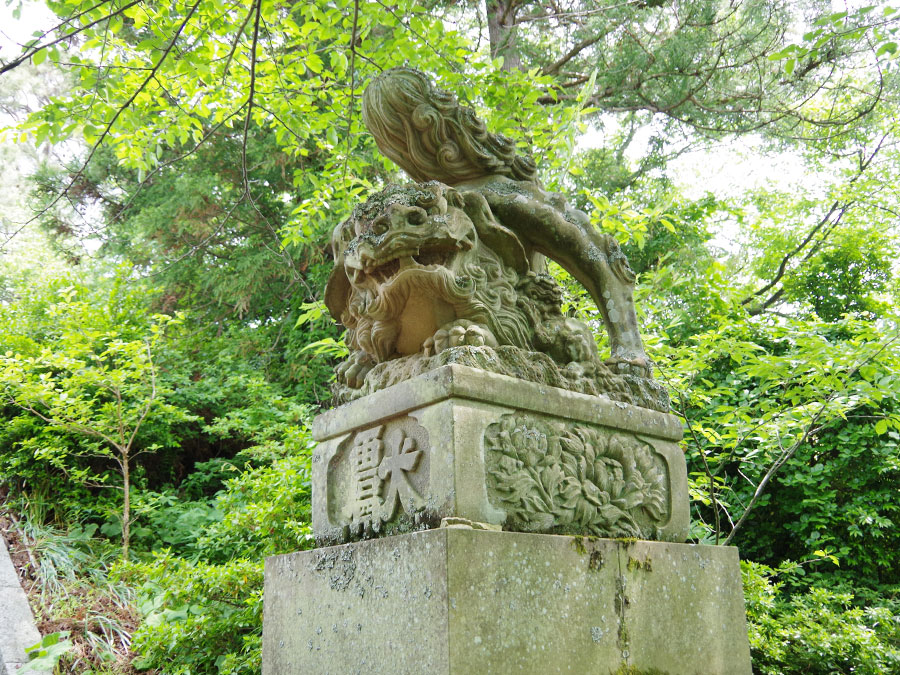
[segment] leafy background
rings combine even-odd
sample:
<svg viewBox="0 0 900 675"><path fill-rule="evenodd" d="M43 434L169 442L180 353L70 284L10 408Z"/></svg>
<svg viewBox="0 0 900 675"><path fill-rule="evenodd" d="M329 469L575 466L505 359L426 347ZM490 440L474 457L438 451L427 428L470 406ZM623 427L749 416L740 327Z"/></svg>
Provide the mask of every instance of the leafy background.
<svg viewBox="0 0 900 675"><path fill-rule="evenodd" d="M361 198L402 175L376 152L359 119L359 97L366 81L384 68L411 62L536 156L545 186L566 192L599 228L618 237L639 277L638 301L645 341L685 427L694 542L741 548L754 668L763 673L896 672L900 650L898 504L898 191L897 8L889 3L840 5L830 2L611 0L370 1L202 0L169 2L50 0L43 29L0 52L0 102L7 127L2 145L0 233L0 482L4 502L2 525L45 635L42 655L61 672L259 673L262 556L309 547L309 420L329 399L329 379L342 350L341 334L323 311L321 294L329 269L328 236ZM599 348L606 348L596 309L573 280L555 270L567 290L565 310L597 327ZM765 181L729 164L739 144L774 167ZM11 1L5 7L27 19L36 6ZM740 177L732 188L719 179L730 171Z"/></svg>

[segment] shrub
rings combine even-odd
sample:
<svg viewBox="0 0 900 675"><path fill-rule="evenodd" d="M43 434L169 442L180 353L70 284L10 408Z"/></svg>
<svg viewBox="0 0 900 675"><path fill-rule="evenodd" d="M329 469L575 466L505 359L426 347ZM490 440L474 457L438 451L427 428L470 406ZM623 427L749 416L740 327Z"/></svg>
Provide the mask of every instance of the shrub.
<svg viewBox="0 0 900 675"><path fill-rule="evenodd" d="M782 591L783 582L775 580L780 571L758 563L744 562L742 566L750 643L754 672L764 675L829 675L837 673L854 673L876 675L900 671L900 605L884 599L881 606L860 607L854 604L854 595L817 587L787 597Z"/></svg>

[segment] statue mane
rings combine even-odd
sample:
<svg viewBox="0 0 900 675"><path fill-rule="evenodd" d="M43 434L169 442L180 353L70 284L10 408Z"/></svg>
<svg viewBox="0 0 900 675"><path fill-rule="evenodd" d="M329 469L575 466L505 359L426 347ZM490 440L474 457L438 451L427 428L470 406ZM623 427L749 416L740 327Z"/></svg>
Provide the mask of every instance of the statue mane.
<svg viewBox="0 0 900 675"><path fill-rule="evenodd" d="M459 104L455 96L434 86L426 75L412 68L400 67L384 71L369 84L363 95L362 118L382 152L396 163L416 181L437 180L452 186L489 175L502 175L518 181L536 181L536 164L529 158L517 154L512 140L502 135L488 132L485 123L477 117L472 109Z"/></svg>

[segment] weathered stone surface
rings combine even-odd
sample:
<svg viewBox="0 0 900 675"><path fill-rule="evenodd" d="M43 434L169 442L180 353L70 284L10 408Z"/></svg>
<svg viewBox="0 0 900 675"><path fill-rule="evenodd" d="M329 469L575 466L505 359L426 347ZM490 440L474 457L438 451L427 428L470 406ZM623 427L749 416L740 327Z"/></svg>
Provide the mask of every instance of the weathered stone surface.
<svg viewBox="0 0 900 675"><path fill-rule="evenodd" d="M319 444L313 456L313 527L318 543L325 544L436 527L443 518L455 517L502 526L507 530L612 536L627 536L683 542L689 528L685 460L677 442L681 437L681 424L673 416L604 399L540 385L456 365L448 365L318 416L312 431Z"/></svg>
<svg viewBox="0 0 900 675"><path fill-rule="evenodd" d="M623 589L626 607L628 635L628 648L632 658L645 669L671 672L670 663L692 663L696 673L737 673L750 671L741 579L737 549L732 547L690 546L638 541L620 550L619 565L631 572ZM674 636L664 651L660 650L657 636L668 632ZM665 608L656 605L657 598L666 597Z"/></svg>
<svg viewBox="0 0 900 675"><path fill-rule="evenodd" d="M654 379L641 339L632 295L636 278L615 238L596 229L586 214L572 207L563 196L542 189L533 161L516 154L516 146L507 138L488 132L483 122L448 93L435 88L426 75L411 68L394 68L373 79L363 96L363 119L383 153L398 163L417 183L390 185L355 208L350 218L334 229L331 245L335 265L326 287L325 302L333 317L347 328L348 360L337 368L335 398L343 403L445 364L444 351L469 347L462 355L480 368L585 393L603 393L614 399L666 412L669 398ZM562 289L547 272L546 258L556 261L584 286L595 301L609 335L610 359L602 363L589 326L560 312Z"/></svg>
<svg viewBox="0 0 900 675"><path fill-rule="evenodd" d="M639 672L678 674L735 675L751 672L737 552L732 548L445 528L269 558L266 563L263 657L263 675L298 673L520 673L570 673L607 675L624 666Z"/></svg>
<svg viewBox="0 0 900 675"><path fill-rule="evenodd" d="M526 381L589 395L599 395L611 400L663 412L669 412L669 395L657 381L628 372L616 372L610 365L598 363L591 371L575 368L562 368L547 354L522 349L512 346L475 346L463 345L449 347L432 356L414 355L401 357L371 366L357 389L338 385L334 391L336 405L360 398L446 365L459 365L517 378Z"/></svg>
<svg viewBox="0 0 900 675"><path fill-rule="evenodd" d="M11 560L4 540L0 536L0 675L4 673L11 675L20 671L23 665L29 660L25 652L26 648L40 642L41 636L35 624L28 601ZM37 675L46 675L46 671L31 671Z"/></svg>

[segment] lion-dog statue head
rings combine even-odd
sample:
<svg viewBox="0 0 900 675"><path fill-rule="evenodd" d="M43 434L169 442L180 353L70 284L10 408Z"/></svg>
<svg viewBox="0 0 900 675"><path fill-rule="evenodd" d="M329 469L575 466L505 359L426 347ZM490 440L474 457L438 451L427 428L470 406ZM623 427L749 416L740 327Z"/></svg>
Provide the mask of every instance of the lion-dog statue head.
<svg viewBox="0 0 900 675"><path fill-rule="evenodd" d="M530 329L517 305L516 283L529 269L525 251L517 237L494 219L483 197L477 193L462 193L436 181L426 183L390 186L355 209L351 217L335 229L331 244L336 264L326 287L325 302L329 310L348 330L347 345L358 353L355 360L368 359L373 363L441 349L434 344L435 335L451 327L469 333L466 344L505 344L526 347L530 340Z"/></svg>

